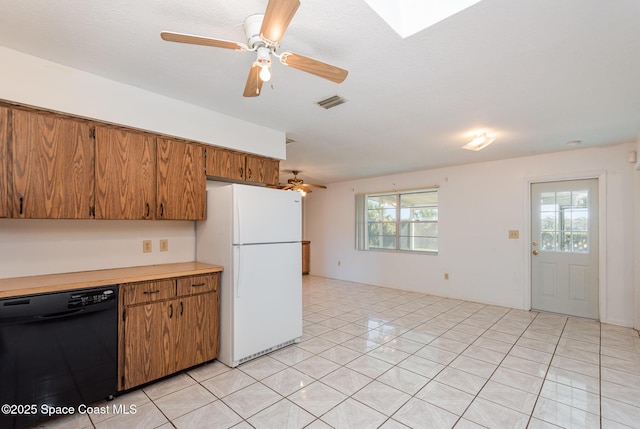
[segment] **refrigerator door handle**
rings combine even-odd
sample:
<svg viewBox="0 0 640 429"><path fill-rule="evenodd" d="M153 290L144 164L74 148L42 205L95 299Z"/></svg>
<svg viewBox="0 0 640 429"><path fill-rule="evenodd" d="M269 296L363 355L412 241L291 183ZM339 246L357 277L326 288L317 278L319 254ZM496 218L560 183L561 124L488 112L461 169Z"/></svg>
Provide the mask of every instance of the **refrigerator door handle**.
<svg viewBox="0 0 640 429"><path fill-rule="evenodd" d="M240 286L241 284L240 277L242 270L241 266L242 266L241 260L242 246L233 246L234 252L234 258L235 262L233 265L233 275L234 289L236 298L240 298Z"/></svg>
<svg viewBox="0 0 640 429"><path fill-rule="evenodd" d="M241 236L242 236L241 231L242 222L240 220L240 212L241 214L240 205L240 198L234 198L234 220L233 224L234 226L237 230L237 240L234 244L242 244L243 242Z"/></svg>

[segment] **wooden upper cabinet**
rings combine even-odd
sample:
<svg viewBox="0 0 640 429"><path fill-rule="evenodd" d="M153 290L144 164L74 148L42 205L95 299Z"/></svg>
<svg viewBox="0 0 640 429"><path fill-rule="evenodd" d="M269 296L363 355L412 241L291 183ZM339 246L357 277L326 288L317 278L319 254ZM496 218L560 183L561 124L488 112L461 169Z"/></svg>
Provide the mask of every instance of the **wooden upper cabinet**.
<svg viewBox="0 0 640 429"><path fill-rule="evenodd" d="M251 155L209 146L205 146L207 151L206 164L206 176L218 177L238 181L246 181L262 183L269 185L277 185L279 182L279 161L274 159Z"/></svg>
<svg viewBox="0 0 640 429"><path fill-rule="evenodd" d="M157 196L156 219L174 219L197 220L206 218L206 177L204 171L204 150L200 144L165 138L157 137Z"/></svg>
<svg viewBox="0 0 640 429"><path fill-rule="evenodd" d="M4 218L9 216L8 178L8 155L7 138L8 140L7 129L8 117L9 113L8 109L0 106L0 218Z"/></svg>
<svg viewBox="0 0 640 429"><path fill-rule="evenodd" d="M144 133L119 128L103 126L96 126L96 174L95 219L153 219L156 211L156 145L155 136Z"/></svg>
<svg viewBox="0 0 640 429"><path fill-rule="evenodd" d="M269 185L278 185L279 181L279 161L272 159L250 155L246 155L246 180L248 181L262 183Z"/></svg>
<svg viewBox="0 0 640 429"><path fill-rule="evenodd" d="M228 150L217 148L210 146L204 146L207 152L206 163L206 171L207 176L211 176L225 178L235 180L245 180L245 154Z"/></svg>
<svg viewBox="0 0 640 429"><path fill-rule="evenodd" d="M45 114L22 110L12 109L11 114L12 127L10 127L9 152L11 161L9 178L11 199L10 206L12 217L19 218L79 219L93 218L94 194L94 142L92 126L86 121L72 119L52 114Z"/></svg>

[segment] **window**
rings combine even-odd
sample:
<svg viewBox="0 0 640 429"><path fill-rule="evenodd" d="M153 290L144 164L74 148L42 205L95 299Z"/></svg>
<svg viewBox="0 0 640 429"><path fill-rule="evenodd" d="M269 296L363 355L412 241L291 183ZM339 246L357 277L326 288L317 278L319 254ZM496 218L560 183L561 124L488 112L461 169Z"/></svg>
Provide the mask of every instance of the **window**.
<svg viewBox="0 0 640 429"><path fill-rule="evenodd" d="M542 192L540 209L541 225L541 249L544 251L588 253L589 249L588 239L589 235L589 189L580 190L556 192Z"/></svg>
<svg viewBox="0 0 640 429"><path fill-rule="evenodd" d="M357 248L363 250L387 250L429 252L438 252L438 190L421 190L401 192L358 195L356 199L357 227Z"/></svg>

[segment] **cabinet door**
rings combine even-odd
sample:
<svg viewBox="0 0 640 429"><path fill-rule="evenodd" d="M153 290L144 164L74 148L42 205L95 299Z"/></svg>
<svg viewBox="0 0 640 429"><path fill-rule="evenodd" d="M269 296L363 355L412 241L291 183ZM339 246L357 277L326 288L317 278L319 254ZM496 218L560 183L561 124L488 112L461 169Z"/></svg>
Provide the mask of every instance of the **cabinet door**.
<svg viewBox="0 0 640 429"><path fill-rule="evenodd" d="M213 359L217 357L219 308L218 293L206 293L197 295L180 298L177 313L177 326L174 326L175 338L175 353L174 358L175 372Z"/></svg>
<svg viewBox="0 0 640 429"><path fill-rule="evenodd" d="M279 161L274 159L265 159L263 177L262 183L269 185L273 185L275 186L279 185Z"/></svg>
<svg viewBox="0 0 640 429"><path fill-rule="evenodd" d="M246 155L246 180L271 185L277 185L279 181L279 161L273 159L249 155Z"/></svg>
<svg viewBox="0 0 640 429"><path fill-rule="evenodd" d="M164 376L173 372L173 331L172 323L175 316L176 302L175 300L127 307L124 323L124 360L123 379L121 385L122 390L137 386Z"/></svg>
<svg viewBox="0 0 640 429"><path fill-rule="evenodd" d="M163 138L157 138L157 198L156 219L176 219L193 220L206 219L206 177L204 171L204 152L201 145Z"/></svg>
<svg viewBox="0 0 640 429"><path fill-rule="evenodd" d="M147 134L113 127L97 126L96 131L96 207L95 218L100 219L154 219L156 204L156 148L155 137Z"/></svg>
<svg viewBox="0 0 640 429"><path fill-rule="evenodd" d="M0 218L4 218L9 216L8 176L8 149L7 144L8 134L7 136L8 109L0 106Z"/></svg>
<svg viewBox="0 0 640 429"><path fill-rule="evenodd" d="M211 147L207 147L207 176L220 177L235 180L244 180L245 176L245 155L237 152Z"/></svg>
<svg viewBox="0 0 640 429"><path fill-rule="evenodd" d="M10 135L9 152L12 156L11 160L12 174L9 181L13 184L11 207L12 217L23 218L50 218L83 219L92 217L94 202L94 142L92 128L88 122L52 115L19 110L12 110L12 125Z"/></svg>
<svg viewBox="0 0 640 429"><path fill-rule="evenodd" d="M262 158L256 156L248 155L246 157L246 180L254 182L260 182L260 177L262 169Z"/></svg>

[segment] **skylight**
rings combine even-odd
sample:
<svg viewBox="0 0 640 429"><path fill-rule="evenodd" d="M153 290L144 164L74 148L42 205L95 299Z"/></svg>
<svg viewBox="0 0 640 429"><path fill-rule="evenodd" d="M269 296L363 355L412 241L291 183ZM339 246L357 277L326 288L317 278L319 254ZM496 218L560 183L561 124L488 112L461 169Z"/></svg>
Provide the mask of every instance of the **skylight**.
<svg viewBox="0 0 640 429"><path fill-rule="evenodd" d="M482 0L397 0L393 1L385 0L365 0L368 5L397 33L404 39L427 28L477 3Z"/></svg>

